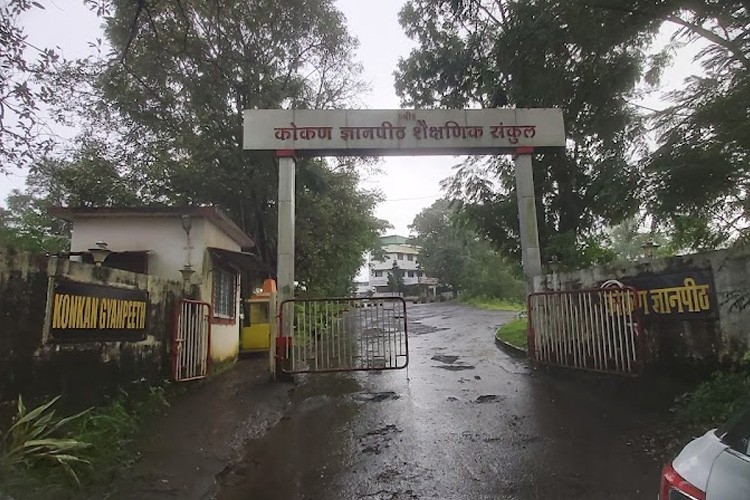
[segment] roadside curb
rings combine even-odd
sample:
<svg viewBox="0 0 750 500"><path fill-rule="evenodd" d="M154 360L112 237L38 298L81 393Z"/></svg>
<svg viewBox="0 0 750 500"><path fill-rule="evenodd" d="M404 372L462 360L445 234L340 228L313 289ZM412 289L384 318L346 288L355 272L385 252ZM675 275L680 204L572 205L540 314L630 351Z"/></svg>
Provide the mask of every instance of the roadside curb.
<svg viewBox="0 0 750 500"><path fill-rule="evenodd" d="M514 356L523 357L528 357L528 354L527 350L502 340L495 336L496 345L507 353Z"/></svg>

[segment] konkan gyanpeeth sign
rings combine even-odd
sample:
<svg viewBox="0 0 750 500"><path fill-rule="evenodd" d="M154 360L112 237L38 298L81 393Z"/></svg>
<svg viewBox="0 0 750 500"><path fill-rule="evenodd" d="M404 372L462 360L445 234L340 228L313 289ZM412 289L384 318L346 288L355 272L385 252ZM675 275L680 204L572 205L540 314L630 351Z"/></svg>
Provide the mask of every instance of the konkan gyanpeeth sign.
<svg viewBox="0 0 750 500"><path fill-rule="evenodd" d="M116 340L137 341L145 338L148 312L149 296L147 291L83 283L67 280L55 281L51 302L50 335L53 340L64 342L109 341Z"/></svg>
<svg viewBox="0 0 750 500"><path fill-rule="evenodd" d="M519 148L561 147L565 145L562 111L558 109L479 109L475 110L244 110L244 149L273 151L292 150L298 155L335 156L372 154L377 155L454 154L491 154L512 153Z"/></svg>

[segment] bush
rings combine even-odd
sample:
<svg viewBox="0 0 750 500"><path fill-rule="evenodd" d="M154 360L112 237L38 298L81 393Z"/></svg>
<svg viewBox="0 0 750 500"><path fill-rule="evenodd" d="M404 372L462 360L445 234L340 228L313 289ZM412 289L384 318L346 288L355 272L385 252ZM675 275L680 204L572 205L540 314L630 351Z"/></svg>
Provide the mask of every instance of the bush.
<svg viewBox="0 0 750 500"><path fill-rule="evenodd" d="M705 427L714 427L724 422L734 413L750 403L750 372L738 369L733 371L716 371L709 379L698 386L695 391L680 399L675 408L677 421L683 424Z"/></svg>
<svg viewBox="0 0 750 500"><path fill-rule="evenodd" d="M90 442L66 436L65 431L68 426L83 417L89 410L64 418L56 418L53 406L59 399L60 395L28 412L21 397L19 395L16 415L9 429L0 436L0 477L12 473L18 468L28 469L48 466L61 469L78 484L81 484L73 467L89 463L82 455L83 450L90 447Z"/></svg>

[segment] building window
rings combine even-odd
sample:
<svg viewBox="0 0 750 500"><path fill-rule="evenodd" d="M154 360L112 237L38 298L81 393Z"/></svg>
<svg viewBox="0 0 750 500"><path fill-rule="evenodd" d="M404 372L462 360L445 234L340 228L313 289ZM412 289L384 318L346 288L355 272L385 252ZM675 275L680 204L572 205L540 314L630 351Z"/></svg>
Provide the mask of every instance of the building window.
<svg viewBox="0 0 750 500"><path fill-rule="evenodd" d="M373 276L377 278L382 277L382 271L375 271Z"/></svg>
<svg viewBox="0 0 750 500"><path fill-rule="evenodd" d="M415 276L415 272L413 271L408 271L408 277L413 278Z"/></svg>
<svg viewBox="0 0 750 500"><path fill-rule="evenodd" d="M403 260L404 256L402 253L398 253L397 256L397 260Z"/></svg>
<svg viewBox="0 0 750 500"><path fill-rule="evenodd" d="M236 273L219 267L215 267L213 275L213 317L222 319L234 320L236 312L236 303L237 277Z"/></svg>
<svg viewBox="0 0 750 500"><path fill-rule="evenodd" d="M410 255L407 255L407 259L408 261L412 261L414 260L414 256L412 254L408 254Z"/></svg>

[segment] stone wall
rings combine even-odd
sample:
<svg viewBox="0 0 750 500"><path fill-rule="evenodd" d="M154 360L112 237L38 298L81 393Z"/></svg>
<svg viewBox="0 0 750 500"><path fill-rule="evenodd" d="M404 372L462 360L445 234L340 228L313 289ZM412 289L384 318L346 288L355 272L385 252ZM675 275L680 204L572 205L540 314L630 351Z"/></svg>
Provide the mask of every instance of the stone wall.
<svg viewBox="0 0 750 500"><path fill-rule="evenodd" d="M0 400L14 399L18 393L31 396L52 395L60 394L75 405L96 403L105 395L133 381L154 381L169 377L169 348L172 331L175 304L182 297L182 284L152 276L90 265L53 257L49 259L8 249L0 249L0 318L3 322L0 332ZM93 341L59 342L49 336L51 305L47 298L55 282L60 280L146 291L149 295L145 332L142 339L135 341Z"/></svg>
<svg viewBox="0 0 750 500"><path fill-rule="evenodd" d="M707 315L694 314L668 315L653 314L644 315L645 334L651 360L663 364L693 362L708 364L737 359L745 355L750 344L750 249L732 249L631 263L599 266L581 270L546 275L536 281L535 288L547 290L560 289L569 290L598 287L608 280L615 279L639 288L638 280L656 280L666 275L688 275L694 273L712 277L710 291L711 313ZM653 297L645 297L649 302Z"/></svg>

